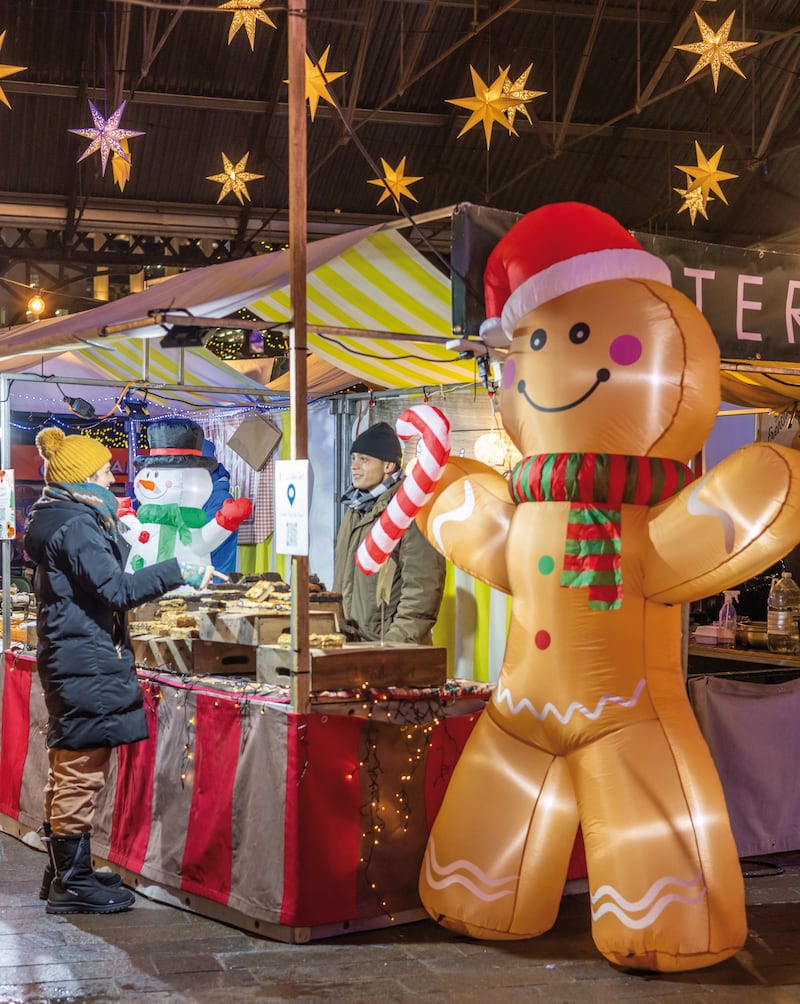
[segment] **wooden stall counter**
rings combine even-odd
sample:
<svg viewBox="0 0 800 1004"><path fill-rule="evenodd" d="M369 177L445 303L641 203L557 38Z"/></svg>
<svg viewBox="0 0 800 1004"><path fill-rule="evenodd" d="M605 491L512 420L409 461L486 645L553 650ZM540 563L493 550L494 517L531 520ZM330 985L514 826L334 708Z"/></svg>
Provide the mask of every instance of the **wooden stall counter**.
<svg viewBox="0 0 800 1004"><path fill-rule="evenodd" d="M447 667L447 652L446 648L395 643L383 646L374 643L364 642L329 648L311 648L311 691L316 692L403 686L414 688L443 687L446 681ZM285 646L269 645L258 647L255 676L259 682L271 684L289 684L292 654Z"/></svg>
<svg viewBox="0 0 800 1004"><path fill-rule="evenodd" d="M724 648L717 646L690 643L688 647L688 675L723 674L727 676L750 677L766 682L770 682L769 678L784 680L800 675L800 656L774 653L767 649L755 648Z"/></svg>

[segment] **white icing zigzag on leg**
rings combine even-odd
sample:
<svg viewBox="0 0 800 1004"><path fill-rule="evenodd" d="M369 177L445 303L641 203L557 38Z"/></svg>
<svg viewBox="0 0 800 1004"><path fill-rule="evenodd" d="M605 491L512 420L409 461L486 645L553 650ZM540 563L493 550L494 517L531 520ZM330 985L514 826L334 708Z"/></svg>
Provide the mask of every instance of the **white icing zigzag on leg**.
<svg viewBox="0 0 800 1004"><path fill-rule="evenodd" d="M432 522L432 532L439 549L444 551L444 546L441 539L441 528L447 523L452 521L463 522L471 516L474 510L475 501L474 490L468 479L464 483L464 501L460 506L448 512L438 515Z"/></svg>
<svg viewBox="0 0 800 1004"><path fill-rule="evenodd" d="M579 712L590 720L596 720L603 712L607 704L616 704L624 708L635 707L647 681L643 678L638 683L632 696L628 699L614 695L603 695L599 700L594 711L590 711L581 702L573 702L563 714L550 702L544 705L541 711L537 710L530 700L526 697L515 703L508 687L504 686L502 681L498 682L495 698L498 704L504 702L512 714L518 714L525 709L539 720L543 720L551 713L561 724L568 724L574 713Z"/></svg>
<svg viewBox="0 0 800 1004"><path fill-rule="evenodd" d="M639 901L629 901L610 885L602 885L591 895L592 919L596 921L607 913L611 913L626 927L633 929L642 929L648 926L672 903L695 905L706 896L706 889L701 883L701 874L699 871L691 880L687 881L669 876L664 876L655 882ZM675 886L691 891L692 895L683 895L677 892L668 893L657 898L667 886ZM650 907L649 911L639 918L635 918L629 915ZM607 897L613 901L597 906L600 901Z"/></svg>
<svg viewBox="0 0 800 1004"><path fill-rule="evenodd" d="M465 859L459 859L445 866L441 865L436 858L433 838L430 837L425 856L425 877L429 886L434 889L443 889L453 885L461 885L477 898L487 902L496 900L514 894L519 876L511 875L493 879L473 863ZM513 887L493 892L483 891L475 881L466 876L471 875L484 887L512 886Z"/></svg>

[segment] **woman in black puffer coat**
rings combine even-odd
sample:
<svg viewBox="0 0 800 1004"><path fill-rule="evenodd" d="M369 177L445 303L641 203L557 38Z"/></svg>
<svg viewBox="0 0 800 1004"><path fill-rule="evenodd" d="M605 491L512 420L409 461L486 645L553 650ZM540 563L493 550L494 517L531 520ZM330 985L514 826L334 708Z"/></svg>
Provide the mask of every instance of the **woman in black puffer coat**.
<svg viewBox="0 0 800 1004"><path fill-rule="evenodd" d="M49 766L43 830L52 862L42 887L48 913L110 913L128 908L135 901L131 892L120 885L117 877L92 872L90 842L96 795L105 785L112 748L144 739L148 733L127 625L127 610L196 578L197 566L183 566L174 558L126 575L123 570L127 552L117 515L117 499L109 489L114 480L109 450L97 441L82 435L66 436L60 428L44 428L35 439L44 463L45 486L41 497L32 507L25 530L25 549L36 565L34 586L37 602L37 663L49 716L47 739Z"/></svg>

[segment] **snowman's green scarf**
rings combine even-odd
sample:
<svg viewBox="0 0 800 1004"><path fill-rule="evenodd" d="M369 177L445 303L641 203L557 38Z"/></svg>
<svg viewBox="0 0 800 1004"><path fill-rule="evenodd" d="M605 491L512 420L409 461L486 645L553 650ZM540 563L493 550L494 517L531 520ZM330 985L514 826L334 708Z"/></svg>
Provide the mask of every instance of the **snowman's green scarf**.
<svg viewBox="0 0 800 1004"><path fill-rule="evenodd" d="M517 503L544 501L570 501L561 586L577 588L589 587L589 608L608 610L620 608L622 599L620 512L622 504L650 506L671 497L692 481L692 472L684 463L667 458L588 453L535 454L525 458L514 467L509 484L512 499Z"/></svg>
<svg viewBox="0 0 800 1004"><path fill-rule="evenodd" d="M136 514L140 524L157 524L161 526L156 561L162 561L174 556L176 537L186 546L190 546L192 538L192 530L200 528L208 523L208 517L202 508L185 507L174 504L151 504L141 504Z"/></svg>

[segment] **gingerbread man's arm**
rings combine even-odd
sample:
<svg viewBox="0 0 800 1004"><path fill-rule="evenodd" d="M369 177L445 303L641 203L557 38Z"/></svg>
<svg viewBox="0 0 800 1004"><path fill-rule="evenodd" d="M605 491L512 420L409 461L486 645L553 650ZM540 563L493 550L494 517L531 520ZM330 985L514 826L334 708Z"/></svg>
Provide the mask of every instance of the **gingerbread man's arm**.
<svg viewBox="0 0 800 1004"><path fill-rule="evenodd" d="M463 458L451 458L432 497L416 516L418 527L431 544L462 570L501 591L510 592L506 563L505 546L511 518L516 508L510 497L506 480L501 474L480 462Z"/></svg>
<svg viewBox="0 0 800 1004"><path fill-rule="evenodd" d="M765 569L785 555L800 539L800 452L774 444L758 443L741 448L677 495L651 510L649 516L649 537L643 553L643 592L648 598L665 603L687 602L708 596L742 582Z"/></svg>

